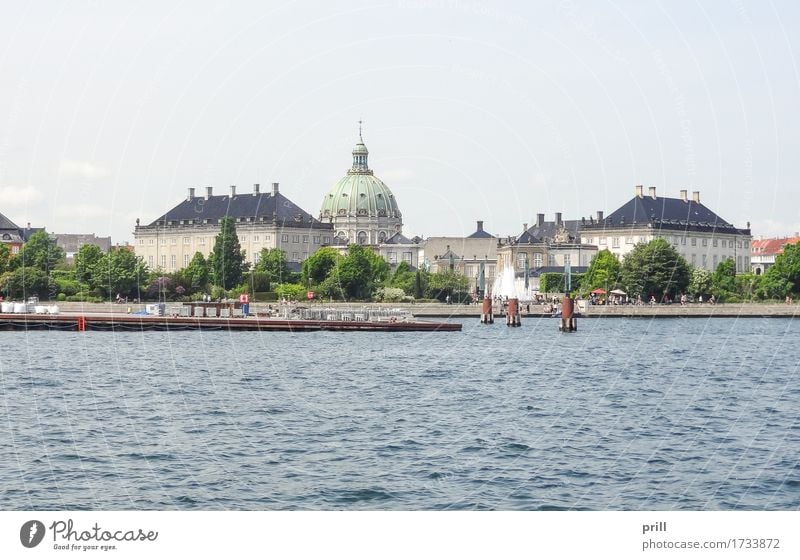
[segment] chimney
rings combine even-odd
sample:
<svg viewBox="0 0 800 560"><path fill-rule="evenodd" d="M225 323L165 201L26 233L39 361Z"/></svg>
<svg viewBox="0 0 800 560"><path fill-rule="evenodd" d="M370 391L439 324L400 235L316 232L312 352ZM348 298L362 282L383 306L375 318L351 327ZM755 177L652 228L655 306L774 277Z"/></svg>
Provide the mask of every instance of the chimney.
<svg viewBox="0 0 800 560"><path fill-rule="evenodd" d="M477 231L479 232L483 232L483 222L482 220L478 220L477 223Z"/></svg>
<svg viewBox="0 0 800 560"><path fill-rule="evenodd" d="M272 185L272 194L273 196L277 196L279 192L279 183L277 182L273 182Z"/></svg>
<svg viewBox="0 0 800 560"><path fill-rule="evenodd" d="M231 197L235 197L236 195L236 187L235 185L231 185L230 188L231 193Z"/></svg>
<svg viewBox="0 0 800 560"><path fill-rule="evenodd" d="M188 190L188 195L187 199L188 201L192 201L194 199L195 195L195 188L189 187Z"/></svg>
<svg viewBox="0 0 800 560"><path fill-rule="evenodd" d="M684 190L680 190L680 196L683 202L688 202L687 190L683 189Z"/></svg>
<svg viewBox="0 0 800 560"><path fill-rule="evenodd" d="M545 215L546 214L540 213L538 214L537 215L537 225L540 227L544 225Z"/></svg>
<svg viewBox="0 0 800 560"><path fill-rule="evenodd" d="M650 186L648 189L649 195L651 198L656 199L656 187L654 186Z"/></svg>
<svg viewBox="0 0 800 560"><path fill-rule="evenodd" d="M693 191L692 196L693 196L693 200L694 202L699 204L700 202L700 192L698 191Z"/></svg>
<svg viewBox="0 0 800 560"><path fill-rule="evenodd" d="M254 184L253 195L255 196L259 195L260 191L260 184L256 183Z"/></svg>
<svg viewBox="0 0 800 560"><path fill-rule="evenodd" d="M212 194L213 187L206 187L206 197L205 197L207 200L211 198Z"/></svg>
<svg viewBox="0 0 800 560"><path fill-rule="evenodd" d="M556 225L561 225L562 221L562 213L560 212L556 212L555 215L555 219Z"/></svg>
<svg viewBox="0 0 800 560"><path fill-rule="evenodd" d="M597 219L598 223L602 223L603 221L604 212L602 211L597 211Z"/></svg>
<svg viewBox="0 0 800 560"><path fill-rule="evenodd" d="M528 226L528 224L527 223L523 223L523 232L527 232Z"/></svg>
<svg viewBox="0 0 800 560"><path fill-rule="evenodd" d="M639 185L635 186L635 195L636 197L641 198L643 197L643 187L642 185Z"/></svg>

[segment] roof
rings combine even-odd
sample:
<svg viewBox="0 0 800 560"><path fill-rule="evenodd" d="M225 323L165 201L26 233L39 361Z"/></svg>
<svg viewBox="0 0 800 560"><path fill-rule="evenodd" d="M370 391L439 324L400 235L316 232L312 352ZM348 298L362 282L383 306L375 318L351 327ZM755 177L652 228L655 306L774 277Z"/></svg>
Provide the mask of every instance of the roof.
<svg viewBox="0 0 800 560"><path fill-rule="evenodd" d="M662 197L657 197L649 196L635 196L609 215L601 222L586 222L582 227L586 229L595 229L615 227L629 227L634 228L651 225L664 229L686 229L714 231L735 231L749 234L749 230L737 230L733 225L722 218L701 203L690 199Z"/></svg>
<svg viewBox="0 0 800 560"><path fill-rule="evenodd" d="M399 231L387 239L383 241L383 245L412 245L418 243L405 237Z"/></svg>
<svg viewBox="0 0 800 560"><path fill-rule="evenodd" d="M18 231L19 227L12 221L0 212L0 230L13 230Z"/></svg>
<svg viewBox="0 0 800 560"><path fill-rule="evenodd" d="M506 245L534 244L551 243L576 243L579 239L579 226L580 222L577 220L563 220L559 222L553 221L541 221L528 228L515 238L513 237L507 238Z"/></svg>
<svg viewBox="0 0 800 560"><path fill-rule="evenodd" d="M225 195L213 195L209 197L194 197L185 199L169 211L152 222L149 226L168 225L175 225L183 220L189 223L202 223L206 220L217 221L226 216L237 218L253 218L259 221L273 221L285 225L293 225L326 229L330 229L331 225L321 223L280 193L253 193L255 194Z"/></svg>
<svg viewBox="0 0 800 560"><path fill-rule="evenodd" d="M111 237L99 237L94 234L54 234L58 246L64 249L67 253L79 251L82 246L87 245L94 245L107 252L111 247Z"/></svg>
<svg viewBox="0 0 800 560"><path fill-rule="evenodd" d="M773 238L754 240L751 243L751 254L756 255L777 255L783 253L785 246L795 244L800 242L800 237L788 237L784 238Z"/></svg>

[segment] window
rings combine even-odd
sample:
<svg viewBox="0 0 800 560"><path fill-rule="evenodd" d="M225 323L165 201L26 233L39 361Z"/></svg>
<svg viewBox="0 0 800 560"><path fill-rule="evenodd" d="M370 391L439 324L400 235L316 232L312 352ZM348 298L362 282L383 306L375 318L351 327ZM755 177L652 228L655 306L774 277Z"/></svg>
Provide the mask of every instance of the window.
<svg viewBox="0 0 800 560"><path fill-rule="evenodd" d="M166 238L161 238L160 243L162 245L166 245Z"/></svg>
<svg viewBox="0 0 800 560"><path fill-rule="evenodd" d="M569 254L565 254L564 257L564 265L571 264L571 255Z"/></svg>
<svg viewBox="0 0 800 560"><path fill-rule="evenodd" d="M626 244L633 244L633 237L629 237L631 236L625 238L627 239L625 240Z"/></svg>
<svg viewBox="0 0 800 560"><path fill-rule="evenodd" d="M299 261L299 253L297 252L292 252L292 260L296 262Z"/></svg>
<svg viewBox="0 0 800 560"><path fill-rule="evenodd" d="M313 244L320 244L320 236L313 236L312 239Z"/></svg>
<svg viewBox="0 0 800 560"><path fill-rule="evenodd" d="M677 236L673 236L672 241L673 245L676 245L676 247L679 243L679 238Z"/></svg>
<svg viewBox="0 0 800 560"><path fill-rule="evenodd" d="M705 268L707 267L707 256L708 255L704 254L702 256L702 267Z"/></svg>
<svg viewBox="0 0 800 560"><path fill-rule="evenodd" d="M259 242L259 237L258 235L254 235L253 237L253 241L255 242Z"/></svg>
<svg viewBox="0 0 800 560"><path fill-rule="evenodd" d="M19 246L13 246L12 249L12 254L18 254L19 252Z"/></svg>
<svg viewBox="0 0 800 560"><path fill-rule="evenodd" d="M282 243L283 241L284 243L289 241L289 237L288 234L282 234L281 239Z"/></svg>
<svg viewBox="0 0 800 560"><path fill-rule="evenodd" d="M148 244L150 245L154 245L154 239L150 238L152 239L147 240L150 242Z"/></svg>
<svg viewBox="0 0 800 560"><path fill-rule="evenodd" d="M190 243L190 238L188 237L183 237L183 244L185 245L189 245Z"/></svg>
<svg viewBox="0 0 800 560"><path fill-rule="evenodd" d="M548 263L550 266L554 266L556 265L556 261L555 256L554 254L549 254L548 257Z"/></svg>
<svg viewBox="0 0 800 560"><path fill-rule="evenodd" d="M326 244L330 244L331 239L330 236L323 236L323 243Z"/></svg>
<svg viewBox="0 0 800 560"><path fill-rule="evenodd" d="M151 254L149 257L148 255L148 266L152 268L153 266L154 258Z"/></svg>
<svg viewBox="0 0 800 560"><path fill-rule="evenodd" d="M397 256L396 252L388 252L388 260L389 264L396 264L397 262Z"/></svg>
<svg viewBox="0 0 800 560"><path fill-rule="evenodd" d="M161 255L161 257L160 261L161 261L160 265L162 268L166 268L166 255Z"/></svg>
<svg viewBox="0 0 800 560"><path fill-rule="evenodd" d="M743 244L742 246L742 241L740 241L742 240L738 241L738 248L742 248Z"/></svg>
<svg viewBox="0 0 800 560"><path fill-rule="evenodd" d="M612 248L619 248L620 246L620 238L618 237L612 237Z"/></svg>
<svg viewBox="0 0 800 560"><path fill-rule="evenodd" d="M534 253L533 260L533 264L534 268L541 268L542 266L542 254L540 253Z"/></svg>
<svg viewBox="0 0 800 560"><path fill-rule="evenodd" d="M723 239L721 242L722 249L723 248L727 248L727 241Z"/></svg>
<svg viewBox="0 0 800 560"><path fill-rule="evenodd" d="M412 252L408 251L410 252L403 252L403 253L402 257L404 262L406 262L410 264L412 263Z"/></svg>
<svg viewBox="0 0 800 560"><path fill-rule="evenodd" d="M742 258L740 254L738 257L737 255L737 261L736 268L737 266L737 271L742 271Z"/></svg>
<svg viewBox="0 0 800 560"><path fill-rule="evenodd" d="M644 236L639 236L638 241L638 243L646 243L646 237Z"/></svg>
<svg viewBox="0 0 800 560"><path fill-rule="evenodd" d="M309 236L307 235L303 235L303 243L308 243L309 239Z"/></svg>
<svg viewBox="0 0 800 560"><path fill-rule="evenodd" d="M265 241L270 241L271 239L271 235L267 234L266 236L265 234Z"/></svg>
<svg viewBox="0 0 800 560"><path fill-rule="evenodd" d="M199 240L199 245L204 246L205 244L205 239L204 237L200 237Z"/></svg>
<svg viewBox="0 0 800 560"><path fill-rule="evenodd" d="M300 236L298 235L293 235L292 238L292 242L295 243L299 243L300 241Z"/></svg>
<svg viewBox="0 0 800 560"><path fill-rule="evenodd" d="M681 245L686 245L686 239L685 237L681 237Z"/></svg>
<svg viewBox="0 0 800 560"><path fill-rule="evenodd" d="M599 244L602 245L606 245L606 238L604 237L600 237L599 240Z"/></svg>
<svg viewBox="0 0 800 560"><path fill-rule="evenodd" d="M139 242L140 245L144 245L144 239L140 239ZM6 238L7 234L3 236L5 237L3 238ZM10 239L10 236L9 237Z"/></svg>
<svg viewBox="0 0 800 560"><path fill-rule="evenodd" d="M188 265L189 261L189 256L188 254L184 254L183 257L183 266L185 269Z"/></svg>
<svg viewBox="0 0 800 560"><path fill-rule="evenodd" d="M254 265L257 265L260 261L261 254L260 252L256 252L254 255Z"/></svg>
<svg viewBox="0 0 800 560"><path fill-rule="evenodd" d="M383 243L386 239L387 236L385 231L380 231L378 237L378 241L379 243Z"/></svg>
<svg viewBox="0 0 800 560"><path fill-rule="evenodd" d="M465 268L465 275L470 278L473 277L477 276L476 269L475 265L466 265Z"/></svg>
<svg viewBox="0 0 800 560"><path fill-rule="evenodd" d="M527 253L521 252L517 254L517 268L520 269L524 269L527 263Z"/></svg>
<svg viewBox="0 0 800 560"><path fill-rule="evenodd" d="M713 266L714 270L716 270L718 263L718 257L715 253L715 255L713 255Z"/></svg>
<svg viewBox="0 0 800 560"><path fill-rule="evenodd" d="M697 244L697 239L695 238L691 238L691 244L692 246L696 246Z"/></svg>
<svg viewBox="0 0 800 560"><path fill-rule="evenodd" d="M715 237L712 241L713 247L717 247L718 245L718 241Z"/></svg>
<svg viewBox="0 0 800 560"><path fill-rule="evenodd" d="M177 263L176 254L175 256L174 254L170 256L170 267L173 269L177 268L176 267L176 261Z"/></svg>
<svg viewBox="0 0 800 560"><path fill-rule="evenodd" d="M240 242L243 243L245 243L247 239L247 237L245 236L241 236L240 238Z"/></svg>
<svg viewBox="0 0 800 560"><path fill-rule="evenodd" d="M306 260L308 257L308 252L303 252L302 255L302 260Z"/></svg>
<svg viewBox="0 0 800 560"><path fill-rule="evenodd" d="M702 241L702 246L707 246L708 242L707 238L703 238Z"/></svg>
<svg viewBox="0 0 800 560"><path fill-rule="evenodd" d="M359 245L363 245L367 243L367 236L366 232L363 231L359 231L357 235L357 242Z"/></svg>
<svg viewBox="0 0 800 560"><path fill-rule="evenodd" d="M176 245L177 243L177 238L173 237L172 239L171 237L170 244L172 245Z"/></svg>

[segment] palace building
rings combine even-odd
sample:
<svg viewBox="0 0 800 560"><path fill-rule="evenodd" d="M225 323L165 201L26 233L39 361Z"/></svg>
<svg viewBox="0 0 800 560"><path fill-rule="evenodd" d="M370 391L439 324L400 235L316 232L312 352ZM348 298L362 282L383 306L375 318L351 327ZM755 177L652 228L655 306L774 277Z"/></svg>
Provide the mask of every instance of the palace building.
<svg viewBox="0 0 800 560"><path fill-rule="evenodd" d="M282 194L277 183L273 183L271 192L261 192L259 184L255 184L251 193L237 193L236 186L231 186L228 194L214 195L211 187L206 187L205 196L196 196L195 188L188 188L188 195L184 200L148 225L141 225L137 219L134 233L136 253L149 267L171 272L187 267L194 253L200 251L206 258L213 249L222 218L229 216L235 218L237 235L247 260L256 265L261 250L277 248L285 252L287 260L295 267L322 246L332 242L332 226L318 221Z"/></svg>

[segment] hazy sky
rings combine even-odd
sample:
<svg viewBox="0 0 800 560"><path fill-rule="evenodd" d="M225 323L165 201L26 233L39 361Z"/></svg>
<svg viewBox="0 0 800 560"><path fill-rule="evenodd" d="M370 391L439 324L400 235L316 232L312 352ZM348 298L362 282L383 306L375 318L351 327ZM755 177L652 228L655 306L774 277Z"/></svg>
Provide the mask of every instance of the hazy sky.
<svg viewBox="0 0 800 560"><path fill-rule="evenodd" d="M750 220L754 235L775 235L800 231L800 9L794 1L554 1L502 3L470 1L318 2L0 1L0 211L22 226L28 222L55 232L111 234L114 242L131 241L136 218L147 224L186 196L187 187L213 186L217 194L280 181L282 193L316 216L325 193L347 171L361 118L372 169L393 191L403 213L406 235L458 235L472 233L479 218L494 235L516 234L540 212L574 218L615 209L633 195L634 185L656 186L659 194L677 197L679 189L700 190L703 203L740 228Z"/></svg>

